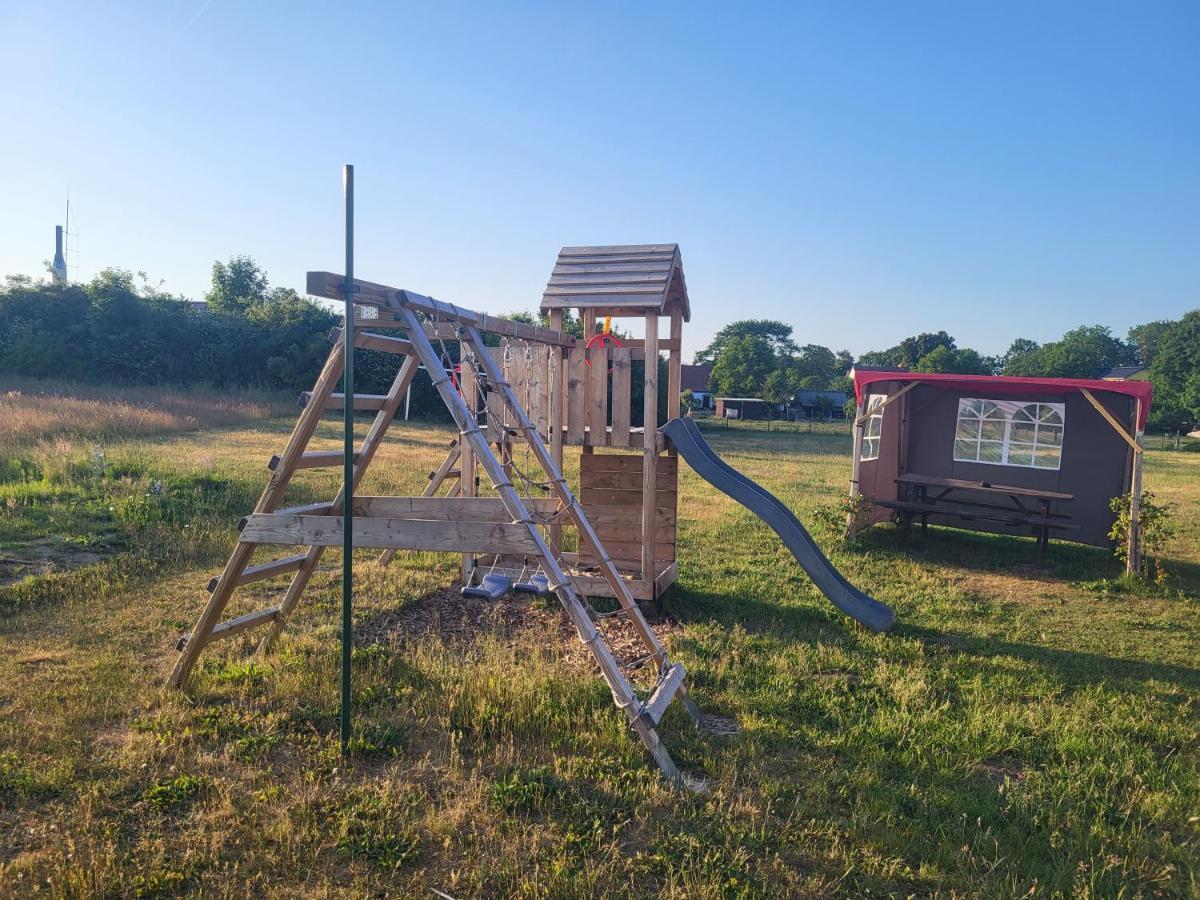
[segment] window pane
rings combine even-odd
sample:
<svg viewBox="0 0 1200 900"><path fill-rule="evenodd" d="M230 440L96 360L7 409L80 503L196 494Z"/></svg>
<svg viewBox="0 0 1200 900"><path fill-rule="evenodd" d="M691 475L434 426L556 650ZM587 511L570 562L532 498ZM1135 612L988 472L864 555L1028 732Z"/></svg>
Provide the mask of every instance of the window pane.
<svg viewBox="0 0 1200 900"><path fill-rule="evenodd" d="M1007 420L1008 417L1004 410L995 404L989 401L982 401L982 413L983 417L1003 421Z"/></svg>
<svg viewBox="0 0 1200 900"><path fill-rule="evenodd" d="M1031 422L1019 421L1014 421L1009 439L1016 442L1033 443L1035 439L1037 425Z"/></svg>
<svg viewBox="0 0 1200 900"><path fill-rule="evenodd" d="M1006 422L1002 421L984 420L981 424L981 439L988 440L1003 441L1005 434Z"/></svg>
<svg viewBox="0 0 1200 900"><path fill-rule="evenodd" d="M1008 454L1008 462L1010 465L1025 466L1030 466L1033 462L1034 449L1032 445L1022 444L1010 444Z"/></svg>
<svg viewBox="0 0 1200 900"><path fill-rule="evenodd" d="M878 458L878 438L867 438L863 440L862 448L861 459L865 461Z"/></svg>
<svg viewBox="0 0 1200 900"><path fill-rule="evenodd" d="M1021 421L1036 421L1037 417L1038 404L1031 404L1018 408L1014 414L1014 420Z"/></svg>
<svg viewBox="0 0 1200 900"><path fill-rule="evenodd" d="M970 419L960 419L956 431L956 438L974 440L978 439L980 432L980 424L978 420Z"/></svg>
<svg viewBox="0 0 1200 900"><path fill-rule="evenodd" d="M1003 458L1003 442L982 441L980 444L979 461L999 463Z"/></svg>
<svg viewBox="0 0 1200 900"><path fill-rule="evenodd" d="M1037 443L1041 446L1061 446L1063 433L1063 427L1043 424L1038 427Z"/></svg>
<svg viewBox="0 0 1200 900"><path fill-rule="evenodd" d="M1041 405L1040 418L1042 422L1063 425L1063 420L1061 414L1054 405L1044 404Z"/></svg>
<svg viewBox="0 0 1200 900"><path fill-rule="evenodd" d="M1043 448L1039 447L1036 452L1034 466L1040 468L1058 469L1060 464L1060 455L1061 451L1057 448Z"/></svg>
<svg viewBox="0 0 1200 900"><path fill-rule="evenodd" d="M978 449L978 442L971 440L956 439L954 443L954 459L961 461L976 461Z"/></svg>
<svg viewBox="0 0 1200 900"><path fill-rule="evenodd" d="M960 399L959 404L959 409L960 415L969 414L978 416L981 409L981 402L977 400Z"/></svg>
<svg viewBox="0 0 1200 900"><path fill-rule="evenodd" d="M878 438L881 432L882 420L882 416L870 416L866 422L865 436L871 438Z"/></svg>

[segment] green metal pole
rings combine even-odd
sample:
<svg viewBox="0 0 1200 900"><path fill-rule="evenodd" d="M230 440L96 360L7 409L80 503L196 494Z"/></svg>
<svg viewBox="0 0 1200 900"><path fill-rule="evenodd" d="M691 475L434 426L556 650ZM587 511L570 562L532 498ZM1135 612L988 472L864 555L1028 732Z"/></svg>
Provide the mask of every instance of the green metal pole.
<svg viewBox="0 0 1200 900"><path fill-rule="evenodd" d="M341 752L347 754L351 734L352 601L353 511L354 473L354 413L353 352L355 344L353 310L354 276L353 272L354 212L354 167L348 164L344 168L345 218L345 279L343 289L345 300L343 393L344 391L343 552L341 649L341 693L340 726Z"/></svg>

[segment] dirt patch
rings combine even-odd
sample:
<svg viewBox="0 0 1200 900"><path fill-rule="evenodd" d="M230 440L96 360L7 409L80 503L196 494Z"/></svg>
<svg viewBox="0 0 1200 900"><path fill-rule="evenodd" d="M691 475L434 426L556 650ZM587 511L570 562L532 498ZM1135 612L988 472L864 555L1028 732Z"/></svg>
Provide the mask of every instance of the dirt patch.
<svg viewBox="0 0 1200 900"><path fill-rule="evenodd" d="M565 612L554 598L512 594L497 601L462 596L457 589L448 589L430 595L412 604L376 617L356 628L356 638L364 644L384 643L398 646L432 636L449 645L469 644L482 635L495 637L511 645L526 642L530 635L536 635L546 646L556 648L567 663L592 669L596 663L579 639ZM597 625L618 662L625 667L643 658L647 652L638 634L625 615L601 619ZM669 646L669 638L681 628L674 619L653 616L643 611L652 630L662 645Z"/></svg>
<svg viewBox="0 0 1200 900"><path fill-rule="evenodd" d="M1002 790L1010 782L1018 785L1023 784L1028 778L1028 774L1020 764L1014 761L993 759L983 761L977 765L978 772Z"/></svg>
<svg viewBox="0 0 1200 900"><path fill-rule="evenodd" d="M27 577L67 571L99 562L105 558L105 554L94 548L77 547L48 538L29 542L21 546L17 554L0 554L0 586L15 583Z"/></svg>

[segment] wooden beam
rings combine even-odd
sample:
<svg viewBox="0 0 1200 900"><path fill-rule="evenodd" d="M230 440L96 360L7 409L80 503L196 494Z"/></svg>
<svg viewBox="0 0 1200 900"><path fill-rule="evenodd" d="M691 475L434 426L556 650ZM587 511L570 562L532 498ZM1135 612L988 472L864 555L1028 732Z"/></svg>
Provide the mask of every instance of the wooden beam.
<svg viewBox="0 0 1200 900"><path fill-rule="evenodd" d="M664 343L671 345L668 352L668 401L667 416L668 420L677 418L680 413L681 373L681 361L682 313L678 308L671 312L670 323L670 340Z"/></svg>
<svg viewBox="0 0 1200 900"><path fill-rule="evenodd" d="M418 521L458 521L511 524L512 519L502 501L497 497L459 497L355 496L353 508L356 517L391 518ZM536 521L548 523L559 510L558 500L538 498L526 501Z"/></svg>
<svg viewBox="0 0 1200 900"><path fill-rule="evenodd" d="M670 667L667 672L660 680L655 690L643 706L641 715L646 723L652 727L657 726L666 710L682 683L685 675L685 668L682 662L675 662Z"/></svg>
<svg viewBox="0 0 1200 900"><path fill-rule="evenodd" d="M1141 572L1142 553L1140 518L1144 456L1141 433L1139 433L1134 449L1130 482L1130 514L1127 539L1127 573L1132 575ZM1135 403L1133 424L1136 429L1141 420L1141 401L1139 397Z"/></svg>
<svg viewBox="0 0 1200 900"><path fill-rule="evenodd" d="M563 427L566 421L566 407L563 396L566 379L564 361L565 355L562 347L552 347L549 356L550 377L548 407L548 424L551 455L558 470L562 472L564 456ZM562 525L554 524L548 534L550 548L556 553L561 550L562 536ZM564 315L562 310L556 309L549 312L549 323L552 330L562 331Z"/></svg>
<svg viewBox="0 0 1200 900"><path fill-rule="evenodd" d="M1144 451L1138 442L1113 416L1099 401L1088 388L1080 388L1081 392L1089 402L1132 449L1136 456Z"/></svg>
<svg viewBox="0 0 1200 900"><path fill-rule="evenodd" d="M355 302L378 307L382 310L394 310L404 306L435 315L442 319L475 326L481 330L558 346L571 347L576 339L560 332L495 316L479 313L414 292L358 279L354 279ZM342 289L345 282L344 276L327 272L307 272L307 294L337 300L345 300ZM363 320L364 324L370 325L370 320Z"/></svg>
<svg viewBox="0 0 1200 900"><path fill-rule="evenodd" d="M854 422L854 426L861 426L869 417L882 414L885 409L908 392L917 386L918 382L913 381L904 385L896 392L887 396L883 402L878 406L871 409L862 408L862 412L857 416ZM896 380L902 380L900 377Z"/></svg>
<svg viewBox="0 0 1200 900"><path fill-rule="evenodd" d="M354 516L353 524L356 546L364 548L443 551L454 552L535 554L538 550L525 525L484 522L419 520ZM263 513L252 515L240 539L247 543L319 546L342 546L342 518L338 516L293 516Z"/></svg>
<svg viewBox="0 0 1200 900"><path fill-rule="evenodd" d="M643 449L642 548L642 580L652 581L655 574L656 514L657 501L656 494L658 457L657 426L658 404L658 316L656 312L645 315L646 360L644 367Z"/></svg>

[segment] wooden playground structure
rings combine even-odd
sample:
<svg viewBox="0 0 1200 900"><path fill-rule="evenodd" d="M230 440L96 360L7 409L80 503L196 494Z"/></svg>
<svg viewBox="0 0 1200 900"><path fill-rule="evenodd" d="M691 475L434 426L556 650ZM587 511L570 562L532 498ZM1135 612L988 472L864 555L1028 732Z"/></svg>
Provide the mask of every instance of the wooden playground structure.
<svg viewBox="0 0 1200 900"><path fill-rule="evenodd" d="M687 695L684 665L670 659L636 603L654 599L676 580L677 453L660 432L659 361L666 351L666 405L677 404L680 390L682 328L691 311L677 244L563 247L541 301L549 329L475 312L394 287L354 279L353 346L395 354L398 369L387 395L352 395L354 410L374 411L374 419L353 456L351 523L354 547L382 549L381 565L400 549L462 552L464 587L495 599L512 588L555 593L627 718L666 775L678 773L656 730L671 701L678 698L697 724L700 714ZM344 340L337 340L312 390L302 395L302 412L285 448L269 462L270 479L253 511L239 524L240 537L223 572L209 582L210 597L192 632L183 638L168 685L182 688L203 650L215 641L268 625L259 650L265 652L290 619L326 547L343 545L343 489L330 501L294 507L282 506L290 480L306 468L344 466L344 452L310 452L306 448L326 410L345 410L346 396L335 392L345 359ZM460 433L419 497L361 496L352 490L361 482L420 368L426 369ZM284 575L292 577L278 605L222 620L236 587ZM612 628L633 629L645 652L634 660L618 661L605 638ZM308 293L342 301L346 282L341 275L314 271L308 275ZM643 339L618 338L608 328L613 318L639 318L645 323ZM292 545L301 551L252 565L253 553L261 545ZM562 475L567 448L580 448L578 491ZM579 341L562 330L566 310L578 310L585 338ZM600 597L615 599L612 609L597 611L588 599ZM635 409L635 363L639 363L640 409ZM500 337L500 347L486 345L485 332ZM669 337L660 337L661 320L669 321Z"/></svg>

